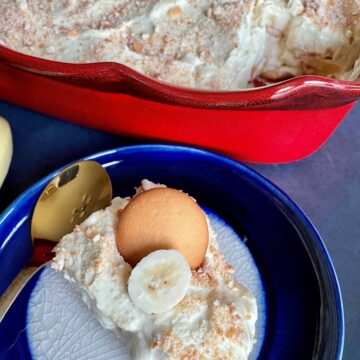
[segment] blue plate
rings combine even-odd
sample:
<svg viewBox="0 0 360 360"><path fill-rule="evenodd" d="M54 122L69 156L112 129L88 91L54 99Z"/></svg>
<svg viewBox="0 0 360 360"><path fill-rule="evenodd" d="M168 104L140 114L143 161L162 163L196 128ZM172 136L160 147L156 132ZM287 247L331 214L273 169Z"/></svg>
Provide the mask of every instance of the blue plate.
<svg viewBox="0 0 360 360"><path fill-rule="evenodd" d="M301 210L282 191L258 174L239 163L211 153L190 148L174 146L148 145L122 148L93 155L87 158L98 161L105 166L112 180L115 195L126 196L132 193L134 186L145 178L187 191L206 207L213 210L230 224L240 236L248 238L246 244L255 260L263 280L267 306L265 339L259 359L340 359L343 351L344 329L343 307L339 286L334 269L326 249L317 232ZM34 185L8 207L0 217L0 262L1 266L0 293L4 291L31 256L30 223L33 208L43 188L57 172L56 171ZM37 280L36 276L24 290L0 326L0 359L31 359L26 330L26 311L30 294Z"/></svg>

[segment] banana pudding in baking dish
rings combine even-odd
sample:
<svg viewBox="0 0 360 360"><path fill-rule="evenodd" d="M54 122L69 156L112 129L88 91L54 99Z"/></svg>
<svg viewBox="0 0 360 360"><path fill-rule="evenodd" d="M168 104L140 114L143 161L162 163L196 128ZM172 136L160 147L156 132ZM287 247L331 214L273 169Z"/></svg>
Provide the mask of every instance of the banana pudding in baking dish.
<svg viewBox="0 0 360 360"><path fill-rule="evenodd" d="M64 62L83 63L110 61L122 63L150 77L176 85L199 89L230 90L251 87L259 81L276 81L303 74L314 74L346 80L358 80L360 73L360 0L162 0L61 0L57 1L39 0L0 0L0 44L14 50L42 58Z"/></svg>
<svg viewBox="0 0 360 360"><path fill-rule="evenodd" d="M255 325L257 318L257 305L254 295L235 280L231 268L223 259L216 240L216 235L212 230L206 217L194 199L180 191L144 180L133 198L114 198L110 207L94 213L71 233L63 237L55 249L56 255L51 266L55 269L62 272L81 294L83 300L93 312L103 327L114 330L128 346L132 359L247 359L255 342Z"/></svg>

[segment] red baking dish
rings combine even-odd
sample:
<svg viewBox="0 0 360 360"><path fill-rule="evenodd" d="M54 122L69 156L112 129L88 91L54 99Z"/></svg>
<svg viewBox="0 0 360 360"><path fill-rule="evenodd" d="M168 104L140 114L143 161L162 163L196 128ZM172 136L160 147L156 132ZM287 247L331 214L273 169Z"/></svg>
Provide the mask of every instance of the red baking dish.
<svg viewBox="0 0 360 360"><path fill-rule="evenodd" d="M263 163L283 163L301 159L313 153L327 140L360 96L360 83L341 81L315 76L302 76L271 85L239 91L223 91L219 92L195 90L177 87L157 81L117 63L78 64L61 63L24 55L0 46L0 99L36 110L52 116L99 129L127 135L196 145L221 152L243 161Z"/></svg>

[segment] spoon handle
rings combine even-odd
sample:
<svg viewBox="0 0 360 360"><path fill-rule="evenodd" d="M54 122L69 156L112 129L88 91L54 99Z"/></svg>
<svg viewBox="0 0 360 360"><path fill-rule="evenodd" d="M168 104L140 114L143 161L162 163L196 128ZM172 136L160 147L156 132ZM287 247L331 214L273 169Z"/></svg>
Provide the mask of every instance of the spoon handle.
<svg viewBox="0 0 360 360"><path fill-rule="evenodd" d="M43 268L46 263L39 266L29 266L20 271L20 272L13 281L7 289L0 299L0 323L2 322L8 311L22 290L28 282L39 270Z"/></svg>

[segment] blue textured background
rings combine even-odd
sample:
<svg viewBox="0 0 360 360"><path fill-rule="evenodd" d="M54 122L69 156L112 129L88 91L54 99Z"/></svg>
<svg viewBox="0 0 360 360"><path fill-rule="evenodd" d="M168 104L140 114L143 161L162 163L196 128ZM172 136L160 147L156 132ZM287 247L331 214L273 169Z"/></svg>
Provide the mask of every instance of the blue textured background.
<svg viewBox="0 0 360 360"><path fill-rule="evenodd" d="M359 344L360 322L360 125L360 103L352 111L323 148L309 158L292 164L280 165L249 165L278 185L300 205L317 228L326 244L337 272L342 290L345 308L346 330L344 359L355 360L360 358ZM142 140L117 136L77 126L41 115L24 109L0 102L0 114L8 119L12 128L14 140L14 155L9 174L0 192L0 212L4 209L12 200L34 182L65 163L75 160L91 153L115 147L132 144L149 143Z"/></svg>

